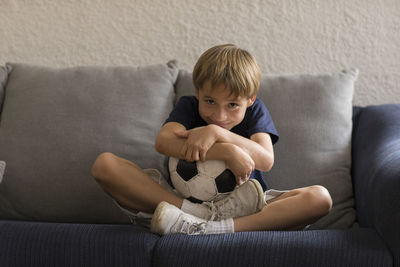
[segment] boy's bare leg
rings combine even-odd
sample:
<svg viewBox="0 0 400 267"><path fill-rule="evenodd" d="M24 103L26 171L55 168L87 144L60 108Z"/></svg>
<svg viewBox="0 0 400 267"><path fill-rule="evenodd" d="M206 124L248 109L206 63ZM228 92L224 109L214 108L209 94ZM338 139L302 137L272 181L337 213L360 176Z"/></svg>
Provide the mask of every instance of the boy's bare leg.
<svg viewBox="0 0 400 267"><path fill-rule="evenodd" d="M311 187L301 188L287 192L269 202L260 212L247 216L234 219L230 218L217 221L209 221L192 215L185 212L166 202L161 202L155 211L150 228L152 232L162 234L172 234L176 233L193 234L211 234L228 233L244 231L279 230L299 230L312 223L329 212L332 206L332 200L327 190L321 186L309 186Z"/></svg>
<svg viewBox="0 0 400 267"><path fill-rule="evenodd" d="M111 153L103 153L98 156L92 168L92 174L103 189L122 205L130 210L134 212L140 211L145 212L152 213L161 201L165 201L176 206L176 207L181 208L183 200L177 196L167 191L152 179L149 175L144 172L135 164L125 159L119 157Z"/></svg>
<svg viewBox="0 0 400 267"><path fill-rule="evenodd" d="M328 192L324 187L318 186L312 186L298 189L287 192L269 202L259 213L239 218L234 219L234 228L235 232L246 231L269 230L295 230L302 229L306 226L314 222L323 216L329 213L332 206L332 201Z"/></svg>

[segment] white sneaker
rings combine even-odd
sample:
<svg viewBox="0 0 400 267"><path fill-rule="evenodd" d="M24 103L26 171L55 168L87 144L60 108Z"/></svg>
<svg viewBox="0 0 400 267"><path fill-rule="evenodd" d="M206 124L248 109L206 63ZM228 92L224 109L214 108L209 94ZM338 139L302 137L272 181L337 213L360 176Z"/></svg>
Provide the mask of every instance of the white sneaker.
<svg viewBox="0 0 400 267"><path fill-rule="evenodd" d="M214 221L218 221L223 220L229 218L234 218L241 217L259 212L266 204L264 197L263 189L258 181L254 179L249 179L249 180L237 188L230 194L226 197L218 201L212 202L203 202L202 205L206 205L209 207L209 211L207 215L203 219Z"/></svg>
<svg viewBox="0 0 400 267"><path fill-rule="evenodd" d="M161 202L157 207L154 213L151 223L150 231L162 235L180 233L192 235L197 235L206 234L207 221L189 214L185 213L181 210L173 205L166 202Z"/></svg>

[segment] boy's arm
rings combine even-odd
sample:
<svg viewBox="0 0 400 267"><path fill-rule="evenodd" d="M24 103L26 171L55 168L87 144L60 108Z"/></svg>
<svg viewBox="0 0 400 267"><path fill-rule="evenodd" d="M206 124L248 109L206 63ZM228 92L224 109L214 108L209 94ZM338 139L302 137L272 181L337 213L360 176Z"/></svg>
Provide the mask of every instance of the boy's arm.
<svg viewBox="0 0 400 267"><path fill-rule="evenodd" d="M242 182L246 181L255 167L255 164L252 158L242 149L234 144L219 142L214 144L207 150L206 157L207 160L222 160L226 162L228 167L234 174L236 178L237 184L241 184ZM182 153L182 149L186 144L187 139L180 137L174 133L186 131L184 126L175 122L169 122L162 127L156 139L156 150L160 153L182 159L185 159Z"/></svg>
<svg viewBox="0 0 400 267"><path fill-rule="evenodd" d="M158 152L165 155L187 160L189 161L200 160L198 159L186 158L183 152L183 148L187 146L187 138L175 134L181 132L186 132L186 128L182 124L175 122L167 122L161 129L156 139L155 147ZM221 144L213 142L207 152L207 159L227 160L229 153L227 144ZM216 145L215 149L213 146Z"/></svg>
<svg viewBox="0 0 400 267"><path fill-rule="evenodd" d="M183 130L179 135L188 139L186 146L192 146L195 148L190 148L190 151L195 150L203 151L204 147L204 142L197 136L208 136L208 140L215 140L215 144L224 143L234 144L242 149L254 160L256 169L263 171L268 171L272 168L274 161L274 155L272 141L270 135L267 133L255 133L248 139L216 125L208 125L204 127L192 129L187 131ZM207 151L207 158L209 156ZM190 138L194 136L196 138ZM205 146L207 150L209 149Z"/></svg>
<svg viewBox="0 0 400 267"><path fill-rule="evenodd" d="M169 122L163 125L158 134L156 138L155 145L156 150L160 153L165 155L183 159L181 158L180 153L181 148L184 144L184 140L177 137L174 133L176 131L185 131L186 129L182 124L174 122Z"/></svg>

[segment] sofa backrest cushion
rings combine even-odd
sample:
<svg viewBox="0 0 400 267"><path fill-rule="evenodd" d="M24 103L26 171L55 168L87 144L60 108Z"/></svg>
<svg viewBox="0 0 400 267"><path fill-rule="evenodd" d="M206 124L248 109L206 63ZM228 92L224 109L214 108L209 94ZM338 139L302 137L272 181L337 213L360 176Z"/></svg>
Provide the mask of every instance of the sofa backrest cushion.
<svg viewBox="0 0 400 267"><path fill-rule="evenodd" d="M335 203L330 214L312 225L310 229L327 228L345 228L353 226L355 219L354 200L350 173L351 157L352 109L352 103L354 84L358 75L358 70L352 69L338 73L322 74L263 75L258 96L263 100L270 112L281 139L275 146L275 164L271 171L264 175L270 188L285 190L297 188L316 184L325 186L329 191ZM176 85L177 98L186 95L193 95L195 91L189 71L181 70Z"/></svg>
<svg viewBox="0 0 400 267"><path fill-rule="evenodd" d="M165 157L155 151L154 142L159 129L173 106L174 86L178 73L176 63L172 61L166 64L139 67L123 66L94 66L63 68L51 68L21 64L9 64L13 69L9 75L0 128L0 159L8 163L3 180L0 186L0 218L68 222L107 223L126 223L127 219L91 176L91 166L98 155L102 152L111 152L134 162L143 168L156 168L166 173Z"/></svg>

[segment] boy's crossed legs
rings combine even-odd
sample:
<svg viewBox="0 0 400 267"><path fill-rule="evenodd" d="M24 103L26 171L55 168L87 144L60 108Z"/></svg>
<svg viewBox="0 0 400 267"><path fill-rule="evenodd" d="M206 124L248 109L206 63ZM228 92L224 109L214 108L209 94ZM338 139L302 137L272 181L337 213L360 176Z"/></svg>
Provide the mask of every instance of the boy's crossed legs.
<svg viewBox="0 0 400 267"><path fill-rule="evenodd" d="M92 174L96 180L102 187L103 189L123 206L129 208L130 211L135 212L140 212L153 213L158 204L162 201L165 201L178 207L182 206L183 199L167 191L150 177L139 167L131 161L118 157L111 153L103 153L98 156L92 168Z"/></svg>
<svg viewBox="0 0 400 267"><path fill-rule="evenodd" d="M143 170L133 163L125 159L116 156L111 153L102 153L96 160L92 168L92 174L105 191L115 200L131 219L146 223L146 219L151 215L142 213L153 213L159 203L165 201L182 210L198 217L209 220L220 220L233 217L239 217L254 213L262 209L265 205L263 192L260 184L255 180L250 181L237 188L228 196L219 201L209 202L204 202L201 204L193 203L176 195L169 185L162 185L162 177L152 177L152 173L147 170Z"/></svg>
<svg viewBox="0 0 400 267"><path fill-rule="evenodd" d="M268 202L266 206L259 212L244 217L233 218L233 229L228 229L225 225L229 225L229 219L218 222L208 221L183 212L172 205L162 202L155 211L151 225L151 231L164 235L177 233L192 234L213 234L248 231L275 230L302 230L308 225L314 222L329 212L332 206L332 200L327 190L321 186L311 186L286 192Z"/></svg>
<svg viewBox="0 0 400 267"><path fill-rule="evenodd" d="M195 204L188 209L182 206L191 203L168 191L161 186L135 164L125 159L116 156L110 153L103 153L96 160L92 169L92 174L107 193L111 195L119 203L133 212L141 211L151 213L155 212L152 222L152 230L161 234L178 233L182 232L189 233L184 229L194 229L186 226L201 224L205 228L197 232L191 232L192 234L205 233L211 234L215 233L266 230L291 230L302 229L307 225L312 223L329 212L332 206L332 200L327 190L321 186L313 186L293 190L283 193L279 196L268 201L267 205L260 211L261 207L259 203L251 206L252 212L242 211L237 211L240 217L234 219L224 216L216 218L223 221L211 222L213 213L206 204ZM256 180L251 183L245 183L246 187L239 187L243 192L235 193L243 195L257 194L257 190L248 185L257 183L261 187ZM222 232L218 224L229 224L228 228L224 227ZM236 202L227 207L231 211ZM219 209L225 209L225 204L220 204ZM240 202L248 202L241 197Z"/></svg>

